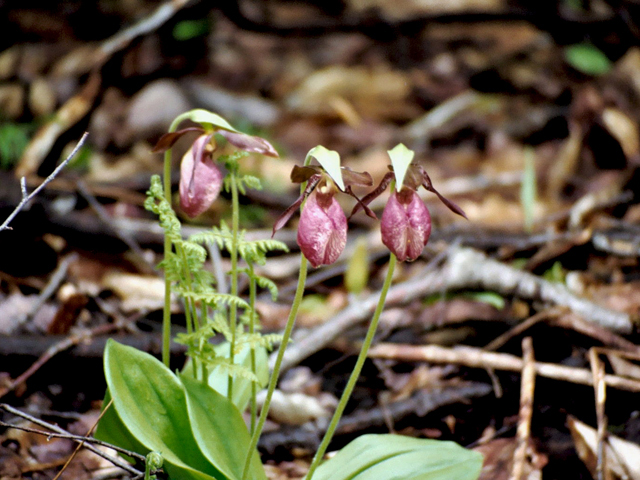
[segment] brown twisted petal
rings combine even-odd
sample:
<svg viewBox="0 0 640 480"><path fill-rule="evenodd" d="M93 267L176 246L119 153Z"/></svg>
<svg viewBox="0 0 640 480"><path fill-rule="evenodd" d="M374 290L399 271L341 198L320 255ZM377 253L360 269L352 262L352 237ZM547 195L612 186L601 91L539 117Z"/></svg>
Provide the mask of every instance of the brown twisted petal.
<svg viewBox="0 0 640 480"><path fill-rule="evenodd" d="M219 130L218 133L226 138L228 142L241 150L260 154L273 157L279 157L279 155L273 146L266 140L260 137L239 133L232 132L224 130Z"/></svg>

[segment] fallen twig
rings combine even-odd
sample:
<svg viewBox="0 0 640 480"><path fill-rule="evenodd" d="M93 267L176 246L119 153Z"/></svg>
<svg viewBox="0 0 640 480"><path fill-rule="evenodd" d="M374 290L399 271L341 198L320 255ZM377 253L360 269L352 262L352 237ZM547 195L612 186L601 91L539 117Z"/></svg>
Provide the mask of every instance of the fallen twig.
<svg viewBox="0 0 640 480"><path fill-rule="evenodd" d="M509 354L489 352L476 348L464 346L449 348L433 345L420 346L392 344L386 343L373 346L369 353L369 357L391 359L402 361L423 361L441 364L446 363L462 365L473 368L492 369L517 372L522 370L524 362L521 358ZM535 374L548 378L586 385L593 385L593 377L590 371L585 369L535 361ZM640 381L608 374L603 377L607 385L616 388L629 391L640 392Z"/></svg>
<svg viewBox="0 0 640 480"><path fill-rule="evenodd" d="M512 480L522 480L525 476L527 461L527 453L530 448L531 422L533 411L533 402L535 387L535 361L531 337L527 337L522 340L523 360L523 365L521 381L521 390L519 416L517 431L517 445L514 455L514 460L510 478Z"/></svg>
<svg viewBox="0 0 640 480"><path fill-rule="evenodd" d="M93 444L104 446L126 455L144 462L144 457L138 454L89 437L73 435L61 428L30 415L6 404L0 404L0 409L30 421L55 433L45 432L34 429L1 422L0 424L7 427L40 434L52 437L66 438L78 442L84 442L87 449L133 475L138 476L143 476L145 472L142 472L116 457L107 454L96 448Z"/></svg>
<svg viewBox="0 0 640 480"><path fill-rule="evenodd" d="M22 384L55 355L72 347L91 337L109 332L119 327L114 324L105 324L88 331L84 331L77 333L71 335L49 347L27 370L14 380L10 381L4 386L0 387L0 398L12 391Z"/></svg>
<svg viewBox="0 0 640 480"><path fill-rule="evenodd" d="M530 300L540 300L556 305L566 307L586 320L602 327L623 333L630 333L634 327L630 314L615 311L602 307L586 299L575 296L563 286L549 282L530 273L519 270L493 259L478 251L462 247L453 247L448 250L446 262L442 268L425 272L410 280L394 286L389 291L387 298L387 305L405 304L413 300L452 290L473 289L491 290L506 296L510 295ZM283 369L288 369L332 342L345 331L370 317L378 299L379 294L375 293L358 302L351 304L331 319L313 330L303 338L299 338L288 348L283 361Z"/></svg>
<svg viewBox="0 0 640 480"><path fill-rule="evenodd" d="M32 199L49 183L62 171L83 145L89 133L85 132L68 157L35 189L29 194L27 193L26 182L26 178L22 177L20 181L22 196L22 198L20 202L13 211L0 226L0 232L4 230L10 229L9 224L15 217L25 206Z"/></svg>

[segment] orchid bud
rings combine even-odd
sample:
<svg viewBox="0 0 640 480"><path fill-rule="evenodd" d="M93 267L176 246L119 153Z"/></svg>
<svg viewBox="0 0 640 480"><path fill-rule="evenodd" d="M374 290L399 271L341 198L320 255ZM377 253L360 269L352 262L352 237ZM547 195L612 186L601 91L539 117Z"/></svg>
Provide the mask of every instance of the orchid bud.
<svg viewBox="0 0 640 480"><path fill-rule="evenodd" d="M195 217L206 211L219 195L222 185L223 175L213 160L209 145L211 135L202 135L195 140L192 146L182 159L179 187L180 202L183 210L189 217Z"/></svg>
<svg viewBox="0 0 640 480"><path fill-rule="evenodd" d="M315 189L308 198L302 210L298 229L297 242L302 252L313 267L330 264L336 261L344 249L347 238L347 219L342 209L334 197L331 185L326 184Z"/></svg>
<svg viewBox="0 0 640 480"><path fill-rule="evenodd" d="M431 231L431 219L429 211L414 189L404 186L400 192L393 191L383 212L381 222L381 234L383 242L400 261L413 261L421 254L428 241Z"/></svg>

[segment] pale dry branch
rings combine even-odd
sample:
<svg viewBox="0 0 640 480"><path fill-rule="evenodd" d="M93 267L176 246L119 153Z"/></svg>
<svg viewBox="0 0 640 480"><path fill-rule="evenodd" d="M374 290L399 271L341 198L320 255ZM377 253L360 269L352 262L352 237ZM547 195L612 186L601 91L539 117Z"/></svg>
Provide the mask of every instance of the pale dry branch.
<svg viewBox="0 0 640 480"><path fill-rule="evenodd" d="M144 461L144 457L138 454L90 437L87 437L74 435L61 428L19 410L6 404L0 404L0 409L22 418L47 429L55 433L45 432L27 427L0 422L3 426L40 434L47 436L65 438L78 442L84 442L86 448L92 452L131 474L138 476L145 474L118 458L107 454L96 448L93 444L107 447L131 457Z"/></svg>
<svg viewBox="0 0 640 480"><path fill-rule="evenodd" d="M510 480L520 480L524 478L527 466L527 453L531 446L530 440L531 430L531 422L533 411L533 402L535 387L535 360L532 341L531 337L525 337L522 342L523 360L523 366L521 380L521 391L519 417L517 431L517 445L514 455L514 460Z"/></svg>
<svg viewBox="0 0 640 480"><path fill-rule="evenodd" d="M607 475L605 446L607 441L606 437L607 419L605 412L606 396L606 391L605 368L603 362L601 362L596 348L589 349L589 357L594 388L597 422L597 453L596 480L604 480L610 475Z"/></svg>
<svg viewBox="0 0 640 480"><path fill-rule="evenodd" d="M49 183L60 173L77 153L84 143L89 133L85 132L72 151L66 159L35 189L29 194L27 193L26 182L26 178L22 177L20 181L22 196L21 200L14 210L0 226L0 232L4 230L10 229L9 224L26 205L30 201Z"/></svg>
<svg viewBox="0 0 640 480"><path fill-rule="evenodd" d="M414 300L449 291L475 289L494 291L504 296L513 296L529 300L539 300L553 305L564 306L587 321L604 328L623 333L630 333L633 328L633 321L629 314L608 309L586 299L576 296L562 285L551 283L533 274L516 269L506 264L490 258L478 251L469 248L453 246L448 250L444 266L436 270L427 267L422 273L408 281L393 286L389 291L386 304L391 305L406 304ZM336 340L344 331L371 317L378 300L377 292L357 302L351 304L328 321L314 329L302 338L297 338L285 353L282 368L286 370Z"/></svg>
<svg viewBox="0 0 640 480"><path fill-rule="evenodd" d="M373 346L369 353L369 357L411 362L423 361L433 363L462 365L473 368L492 369L517 372L523 370L524 362L521 358L510 354L489 352L477 348L462 346L450 348L433 345L420 346L392 344L384 343ZM585 369L535 361L535 374L548 378L584 385L593 385L593 378L591 372ZM608 374L604 378L607 385L617 389L640 392L640 381Z"/></svg>

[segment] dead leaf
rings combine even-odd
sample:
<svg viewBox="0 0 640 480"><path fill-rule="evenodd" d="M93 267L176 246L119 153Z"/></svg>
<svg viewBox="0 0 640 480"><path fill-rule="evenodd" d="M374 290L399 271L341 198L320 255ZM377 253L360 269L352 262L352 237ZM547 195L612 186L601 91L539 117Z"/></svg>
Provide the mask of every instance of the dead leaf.
<svg viewBox="0 0 640 480"><path fill-rule="evenodd" d="M618 478L632 480L640 480L640 446L615 436L609 434L605 447L606 463L605 461L606 468ZM588 468L594 477L596 477L597 449L597 430L571 416L568 416L568 425L576 447L579 456ZM605 472L605 478L607 478L607 472Z"/></svg>

